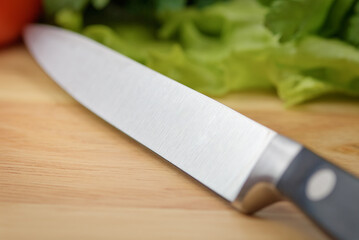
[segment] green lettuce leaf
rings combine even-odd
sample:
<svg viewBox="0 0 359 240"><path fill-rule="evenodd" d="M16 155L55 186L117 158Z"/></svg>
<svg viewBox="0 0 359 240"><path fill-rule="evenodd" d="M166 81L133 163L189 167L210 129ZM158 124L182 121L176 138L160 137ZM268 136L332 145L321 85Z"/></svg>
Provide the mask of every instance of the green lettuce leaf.
<svg viewBox="0 0 359 240"><path fill-rule="evenodd" d="M118 24L112 28L102 25L91 25L82 30L85 35L150 67L190 87L209 95L220 96L230 91L249 89L272 88L273 84L269 81L264 72L254 70L265 66L268 60L269 49L276 45L276 41L267 29L260 24L263 19L265 10L252 1L226 3L225 5L216 5L208 7L200 11L192 9L187 9L171 14L165 13L158 16L162 24L157 33L153 34L154 29L140 24ZM223 24L212 25L208 23L219 21ZM256 14L260 17L250 17ZM238 14L239 9L242 14Z"/></svg>
<svg viewBox="0 0 359 240"><path fill-rule="evenodd" d="M359 97L359 50L341 41L312 36L307 34L322 26L323 18L330 9L330 3L313 3L312 9L301 0L296 2L300 5L295 16L289 27L283 26L276 29L285 31L283 36L291 38L287 34L295 32L298 40L281 43L277 36L263 25L269 9L252 0L243 0L222 2L199 8L200 1L196 1L189 7L179 0L172 3L161 3L164 7L155 7L143 16L144 5L136 6L141 0L131 1L131 3L112 1L85 1L81 4L70 2L55 5L50 7L48 11L58 25L79 32L179 82L210 96L221 96L229 92L253 89L276 89L280 98L289 106L301 103L329 93L336 93ZM270 6L269 13L278 0L262 1ZM290 0L283 5L286 10L294 1ZM159 4L163 1L148 2L148 4Z"/></svg>
<svg viewBox="0 0 359 240"><path fill-rule="evenodd" d="M284 42L304 36L310 33L314 33L321 27L325 20L328 12L334 0L317 0L313 1L309 0L276 0L270 4L270 10L267 15L265 21L265 25L274 33L280 35L280 40Z"/></svg>
<svg viewBox="0 0 359 240"><path fill-rule="evenodd" d="M75 0L77 1L69 0L44 0L44 5L45 11L48 15L52 15L56 14L59 10L66 9L66 8L75 11L79 12L83 10L89 4L90 0Z"/></svg>
<svg viewBox="0 0 359 240"><path fill-rule="evenodd" d="M320 30L320 34L324 36L331 36L337 33L340 29L340 28L344 21L345 16L346 16L355 2L357 0L335 0L333 4L332 5L325 22L323 26Z"/></svg>
<svg viewBox="0 0 359 240"><path fill-rule="evenodd" d="M359 48L359 1L357 1L355 6L354 9L353 13L349 18L347 23L347 27L345 31L344 38L347 41L355 46Z"/></svg>
<svg viewBox="0 0 359 240"><path fill-rule="evenodd" d="M274 71L271 76L277 87L279 96L284 100L287 106L291 106L328 93L339 93L355 97L359 97L359 51L352 46L337 40L332 40L309 36L295 43L289 43L277 49L274 58L278 67Z"/></svg>
<svg viewBox="0 0 359 240"><path fill-rule="evenodd" d="M265 19L265 25L275 34L279 36L281 42L296 40L311 34L322 36L326 38L338 38L359 48L359 0L320 0L316 1L306 0L256 0L263 5L269 7L269 10Z"/></svg>

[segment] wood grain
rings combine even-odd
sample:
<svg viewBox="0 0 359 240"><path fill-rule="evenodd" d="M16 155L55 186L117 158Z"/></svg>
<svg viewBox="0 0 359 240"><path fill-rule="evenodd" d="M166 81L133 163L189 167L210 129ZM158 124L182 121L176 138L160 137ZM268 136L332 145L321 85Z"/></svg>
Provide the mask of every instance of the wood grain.
<svg viewBox="0 0 359 240"><path fill-rule="evenodd" d="M73 100L50 79L37 65L22 45L0 50L0 239L186 239L328 239L294 207L286 202L278 203L252 216L247 216L239 213L223 200L159 157L107 124ZM355 99L327 98L291 109L285 109L273 93L238 93L218 100L263 124L306 145L325 157L359 176L359 104Z"/></svg>

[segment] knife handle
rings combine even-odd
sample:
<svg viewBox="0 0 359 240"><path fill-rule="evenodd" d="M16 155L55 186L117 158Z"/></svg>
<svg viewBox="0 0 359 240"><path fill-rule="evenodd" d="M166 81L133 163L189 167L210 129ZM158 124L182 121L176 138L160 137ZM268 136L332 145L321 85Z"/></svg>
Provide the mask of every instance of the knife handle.
<svg viewBox="0 0 359 240"><path fill-rule="evenodd" d="M277 184L278 190L295 204L321 228L328 234L336 239L349 239L347 240L359 239L359 179L330 163L307 149L303 148L287 168Z"/></svg>

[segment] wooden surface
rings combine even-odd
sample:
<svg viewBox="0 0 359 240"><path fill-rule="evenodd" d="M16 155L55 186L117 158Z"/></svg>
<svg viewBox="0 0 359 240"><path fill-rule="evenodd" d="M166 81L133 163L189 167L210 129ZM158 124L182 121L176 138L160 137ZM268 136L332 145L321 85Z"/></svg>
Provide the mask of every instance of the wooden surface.
<svg viewBox="0 0 359 240"><path fill-rule="evenodd" d="M328 239L291 204L284 202L278 203L252 216L247 216L239 213L223 200L168 163L98 118L76 102L55 84L37 65L22 45L0 50L0 239L197 239L292 239ZM240 93L218 100L253 119L314 149L320 154L355 174L359 176L359 102L353 99L327 98L289 110L284 109L280 101L271 93Z"/></svg>

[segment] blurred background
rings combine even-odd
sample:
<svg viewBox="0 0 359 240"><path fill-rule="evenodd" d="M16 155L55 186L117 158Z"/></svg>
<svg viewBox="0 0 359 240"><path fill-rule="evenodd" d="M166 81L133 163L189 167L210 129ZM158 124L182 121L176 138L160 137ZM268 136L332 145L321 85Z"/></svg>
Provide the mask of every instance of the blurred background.
<svg viewBox="0 0 359 240"><path fill-rule="evenodd" d="M55 25L81 33L196 90L213 97L222 96L230 92L249 90L274 90L285 106L290 107L316 98L323 95L345 95L353 97L359 97L359 1L353 0L296 1L292 0L156 0L75 0L35 0L23 1L19 0L7 1L2 0L0 8L0 46L5 47L20 37L23 26L32 21L38 21Z"/></svg>

